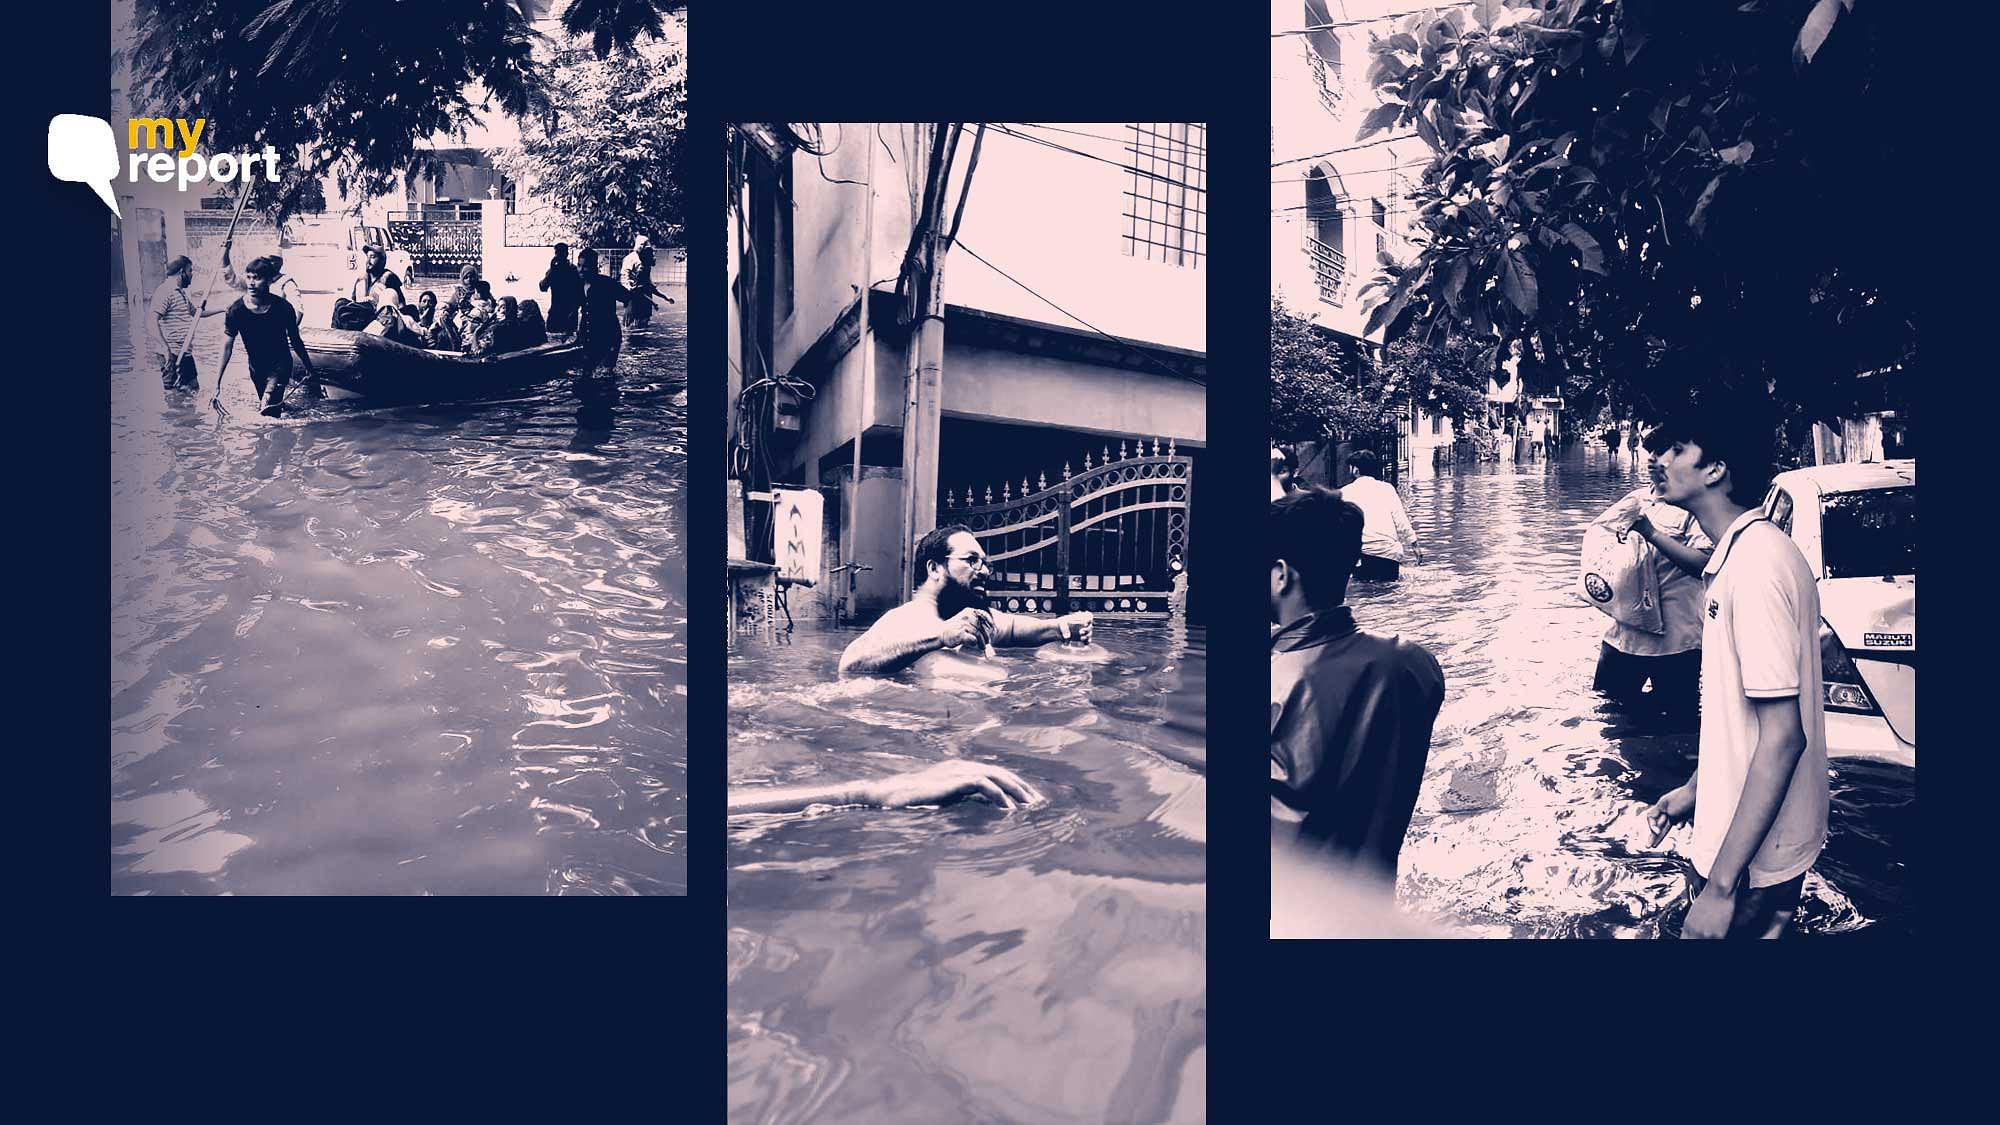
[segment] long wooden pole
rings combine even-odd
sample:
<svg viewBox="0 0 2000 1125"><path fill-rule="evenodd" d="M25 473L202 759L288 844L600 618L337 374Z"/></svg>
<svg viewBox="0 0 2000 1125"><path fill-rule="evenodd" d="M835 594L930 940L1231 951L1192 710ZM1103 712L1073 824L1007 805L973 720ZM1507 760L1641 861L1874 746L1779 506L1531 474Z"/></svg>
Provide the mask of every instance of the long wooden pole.
<svg viewBox="0 0 2000 1125"><path fill-rule="evenodd" d="M173 357L170 371L176 370L180 358L190 352L194 336L204 312L215 281L220 272L219 268L211 272L203 292L201 301L180 348ZM247 200L251 185L251 177L245 177L245 185L225 236L224 255L233 241L233 235Z"/></svg>
<svg viewBox="0 0 2000 1125"><path fill-rule="evenodd" d="M222 269L219 263L217 269L212 271L204 288L203 296L185 340L183 354L190 349L195 331L201 320L215 281ZM246 175L243 190L225 236L223 254L225 258L233 242L233 236L254 181ZM229 414L219 401L224 373L219 370L217 387L210 405L226 418ZM171 369L177 372L178 356Z"/></svg>

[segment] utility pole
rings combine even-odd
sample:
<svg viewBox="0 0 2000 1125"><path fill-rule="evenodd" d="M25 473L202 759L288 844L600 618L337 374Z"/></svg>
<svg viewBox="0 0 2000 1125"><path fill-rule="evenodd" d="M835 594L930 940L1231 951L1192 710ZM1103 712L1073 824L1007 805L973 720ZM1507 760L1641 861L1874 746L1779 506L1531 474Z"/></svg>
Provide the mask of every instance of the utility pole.
<svg viewBox="0 0 2000 1125"><path fill-rule="evenodd" d="M903 502L899 573L902 593L907 594L915 585L913 549L917 538L935 528L938 494L938 449L941 421L944 334L943 269L946 254L962 219L986 126L978 126L957 204L948 230L944 222L945 199L963 123L941 123L936 127L923 195L898 288L904 299L904 321L915 326L910 339L911 360L906 382L903 424Z"/></svg>

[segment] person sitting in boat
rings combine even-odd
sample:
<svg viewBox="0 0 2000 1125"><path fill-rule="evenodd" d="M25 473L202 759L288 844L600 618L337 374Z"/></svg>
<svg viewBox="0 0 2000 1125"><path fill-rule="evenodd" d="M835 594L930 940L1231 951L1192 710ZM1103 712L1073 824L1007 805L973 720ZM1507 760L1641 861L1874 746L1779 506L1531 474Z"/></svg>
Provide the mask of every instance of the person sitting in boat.
<svg viewBox="0 0 2000 1125"><path fill-rule="evenodd" d="M392 301L398 307L407 303L400 278L388 269L385 249L377 246L368 246L365 251L365 269L352 283L349 297L356 302L367 302L379 306Z"/></svg>
<svg viewBox="0 0 2000 1125"><path fill-rule="evenodd" d="M444 318L456 320L468 306L471 296L477 291L481 280L479 269L476 265L466 264L459 272L459 281L439 307L439 315Z"/></svg>
<svg viewBox="0 0 2000 1125"><path fill-rule="evenodd" d="M518 300L511 295L500 298L497 307L497 317L493 331L496 343L495 351L510 352L526 346L524 326L520 319Z"/></svg>
<svg viewBox="0 0 2000 1125"><path fill-rule="evenodd" d="M426 332L434 325L439 302L435 290L425 290L420 294L415 306L415 312L410 316L416 325Z"/></svg>
<svg viewBox="0 0 2000 1125"><path fill-rule="evenodd" d="M555 334L571 334L576 331L577 315L582 293L582 281L577 269L569 260L569 246L565 243L557 243L548 269L539 284L539 289L549 293L551 302L547 319L547 332Z"/></svg>
<svg viewBox="0 0 2000 1125"><path fill-rule="evenodd" d="M471 297L468 310L461 320L460 333L466 354L478 356L495 354L506 349L502 346L503 340L495 302L483 293L475 292Z"/></svg>
<svg viewBox="0 0 2000 1125"><path fill-rule="evenodd" d="M995 645L1028 646L1073 639L1090 642L1094 617L1087 611L1046 619L980 608L984 601L982 576L990 573L988 558L977 537L965 525L951 524L929 531L917 542L912 562L923 569L923 581L908 602L884 614L869 630L846 647L839 664L840 673L889 673L908 667L929 654L960 645L987 647Z"/></svg>
<svg viewBox="0 0 2000 1125"><path fill-rule="evenodd" d="M384 304L378 309L376 319L363 331L367 334L379 336L390 341L421 349L427 345L425 337L405 320L403 313L392 305Z"/></svg>
<svg viewBox="0 0 2000 1125"><path fill-rule="evenodd" d="M543 315L537 301L531 298L520 302L519 310L523 347L531 347L546 343L549 335Z"/></svg>

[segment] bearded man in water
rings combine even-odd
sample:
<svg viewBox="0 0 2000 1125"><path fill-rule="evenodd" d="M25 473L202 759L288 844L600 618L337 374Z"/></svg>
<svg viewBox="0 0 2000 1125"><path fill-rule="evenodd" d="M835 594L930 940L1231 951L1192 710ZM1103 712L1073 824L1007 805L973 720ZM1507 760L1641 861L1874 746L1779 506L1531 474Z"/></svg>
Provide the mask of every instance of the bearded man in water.
<svg viewBox="0 0 2000 1125"><path fill-rule="evenodd" d="M928 531L916 545L914 562L923 572L923 580L909 601L886 613L844 650L839 667L841 673L891 673L907 667L931 653L965 644L1027 646L1072 639L1089 642L1092 634L1092 614L1080 612L1056 618L1041 618L984 609L983 577L991 572L988 558L969 528L954 523Z"/></svg>

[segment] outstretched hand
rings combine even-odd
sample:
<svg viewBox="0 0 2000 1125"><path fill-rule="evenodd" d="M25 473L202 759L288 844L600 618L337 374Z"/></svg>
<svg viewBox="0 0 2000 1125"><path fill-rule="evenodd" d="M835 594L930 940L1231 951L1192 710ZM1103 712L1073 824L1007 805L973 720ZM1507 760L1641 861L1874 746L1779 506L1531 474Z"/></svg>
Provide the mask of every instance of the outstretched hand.
<svg viewBox="0 0 2000 1125"><path fill-rule="evenodd" d="M997 765L965 759L952 759L908 773L868 783L862 789L867 803L889 808L940 804L959 797L982 796L1005 809L1038 804L1045 800L1041 794L1015 773Z"/></svg>
<svg viewBox="0 0 2000 1125"><path fill-rule="evenodd" d="M1658 847L1670 831L1677 825L1692 816L1695 804L1695 795L1692 786L1683 785L1666 793L1648 809L1646 816L1653 833L1649 846Z"/></svg>

